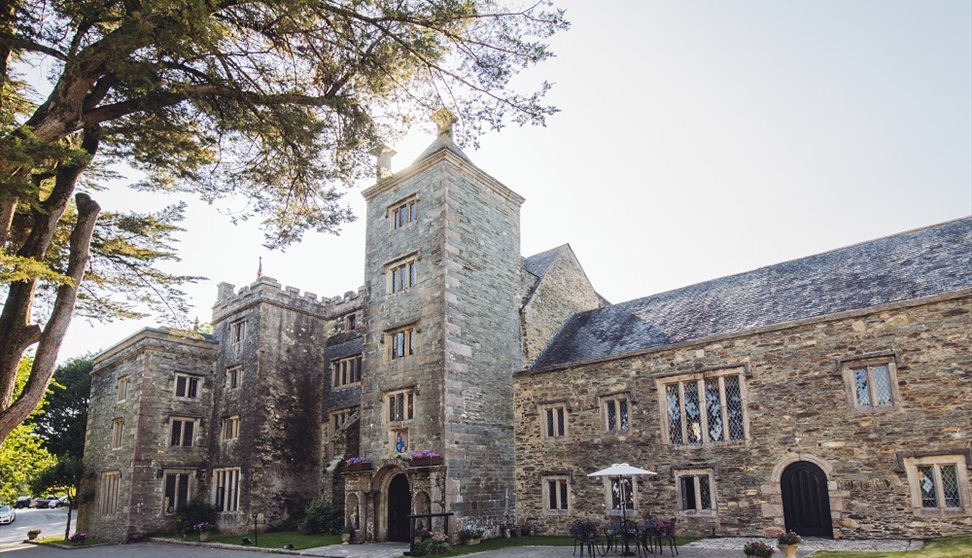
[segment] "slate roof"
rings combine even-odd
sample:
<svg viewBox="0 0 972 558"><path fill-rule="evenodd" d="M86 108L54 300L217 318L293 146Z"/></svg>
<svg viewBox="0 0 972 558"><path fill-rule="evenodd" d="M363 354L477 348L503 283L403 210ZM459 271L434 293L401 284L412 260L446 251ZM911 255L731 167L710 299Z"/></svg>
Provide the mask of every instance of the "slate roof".
<svg viewBox="0 0 972 558"><path fill-rule="evenodd" d="M325 348L325 359L329 361L361 353L362 349L363 338L359 336L348 340L331 345Z"/></svg>
<svg viewBox="0 0 972 558"><path fill-rule="evenodd" d="M533 365L533 369L549 368L573 362L596 359L718 335L883 304L914 299L972 288L972 216L734 275L574 315L568 321Z"/></svg>
<svg viewBox="0 0 972 558"><path fill-rule="evenodd" d="M524 295L521 301L521 308L525 307L532 298L537 288L548 270L557 259L565 250L569 250L569 246L565 244L549 250L524 258L521 257L521 269L533 277L528 290Z"/></svg>
<svg viewBox="0 0 972 558"><path fill-rule="evenodd" d="M559 255L568 247L567 243L554 248L522 259L521 264L523 269L540 278L542 278L549 268L556 260Z"/></svg>

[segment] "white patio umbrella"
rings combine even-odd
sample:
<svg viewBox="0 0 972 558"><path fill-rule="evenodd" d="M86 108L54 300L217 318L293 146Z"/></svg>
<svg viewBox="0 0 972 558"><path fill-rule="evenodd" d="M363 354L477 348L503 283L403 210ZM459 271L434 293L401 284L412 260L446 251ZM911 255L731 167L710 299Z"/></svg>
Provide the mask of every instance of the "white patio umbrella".
<svg viewBox="0 0 972 558"><path fill-rule="evenodd" d="M622 530L626 521L626 504L627 500L625 492L625 484L623 481L624 477L629 477L653 475L657 475L656 472L651 471L632 466L626 463L612 464L610 467L588 474L589 477L617 477L619 486L621 492ZM627 547L627 539L625 536L625 555L631 554Z"/></svg>

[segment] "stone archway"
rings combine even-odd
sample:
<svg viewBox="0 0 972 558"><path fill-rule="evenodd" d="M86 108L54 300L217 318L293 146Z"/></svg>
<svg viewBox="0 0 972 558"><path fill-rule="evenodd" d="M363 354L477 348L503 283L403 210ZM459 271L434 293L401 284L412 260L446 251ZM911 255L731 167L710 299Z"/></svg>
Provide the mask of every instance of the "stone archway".
<svg viewBox="0 0 972 558"><path fill-rule="evenodd" d="M390 519L400 519L404 509L405 533L403 540L407 539L407 515L411 513L411 487L404 468L396 464L389 464L377 471L372 478L373 514L375 530L374 535L374 540L379 541L395 540L391 536L402 538L400 523L394 526L390 525Z"/></svg>
<svg viewBox="0 0 972 558"><path fill-rule="evenodd" d="M771 522L764 526L764 534L771 535L786 529L788 522L784 508L783 479L787 471L795 472L799 469L807 469L811 467L819 471L822 478L817 478L818 486L825 491L826 496L820 495L818 500L827 499L830 520L829 532L822 536L833 536L835 528L839 525L846 505L847 492L838 490L838 485L834 478L833 469L828 462L814 455L805 453L788 453L776 463L770 475L770 482L761 486L760 492L768 500L763 507L763 517ZM789 467L802 462L806 464L793 469Z"/></svg>
<svg viewBox="0 0 972 558"><path fill-rule="evenodd" d="M804 536L833 537L833 525L829 498L827 476L819 466L809 461L797 461L786 467L782 474L780 483L785 525L786 529Z"/></svg>

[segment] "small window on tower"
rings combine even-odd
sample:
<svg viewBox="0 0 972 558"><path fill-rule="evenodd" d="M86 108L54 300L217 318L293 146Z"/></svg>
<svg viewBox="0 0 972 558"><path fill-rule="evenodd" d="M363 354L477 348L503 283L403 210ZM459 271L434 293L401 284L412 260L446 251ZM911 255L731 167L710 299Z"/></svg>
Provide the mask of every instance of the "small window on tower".
<svg viewBox="0 0 972 558"><path fill-rule="evenodd" d="M231 334L231 338L233 343L238 343L242 341L245 337L246 333L246 320L238 320L231 323L230 326Z"/></svg>
<svg viewBox="0 0 972 558"><path fill-rule="evenodd" d="M393 360L403 358L413 354L413 338L414 328L408 327L394 331L385 333L385 340L389 358Z"/></svg>
<svg viewBox="0 0 972 558"><path fill-rule="evenodd" d="M175 396L180 398L193 399L198 399L199 395L200 378L185 374L176 374L175 379Z"/></svg>
<svg viewBox="0 0 972 558"><path fill-rule="evenodd" d="M386 271L387 293L392 294L400 292L409 289L414 286L417 280L416 257L413 255L395 261L386 265Z"/></svg>
<svg viewBox="0 0 972 558"><path fill-rule="evenodd" d="M391 217L393 229L399 229L417 221L417 204L418 200L414 196L398 202L389 207L387 215Z"/></svg>

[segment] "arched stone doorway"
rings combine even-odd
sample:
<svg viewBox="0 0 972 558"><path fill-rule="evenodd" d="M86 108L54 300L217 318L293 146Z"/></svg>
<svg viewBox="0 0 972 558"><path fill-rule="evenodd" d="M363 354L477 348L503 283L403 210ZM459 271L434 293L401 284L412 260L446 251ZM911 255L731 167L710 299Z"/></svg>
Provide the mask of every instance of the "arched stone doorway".
<svg viewBox="0 0 972 558"><path fill-rule="evenodd" d="M400 473L392 477L385 495L387 514L387 533L386 540L393 541L408 542L409 536L409 523L408 516L411 512L411 492L406 474Z"/></svg>
<svg viewBox="0 0 972 558"><path fill-rule="evenodd" d="M785 467L780 479L780 485L786 529L804 536L833 537L833 530L827 478L823 470L814 463L807 461L797 461Z"/></svg>

